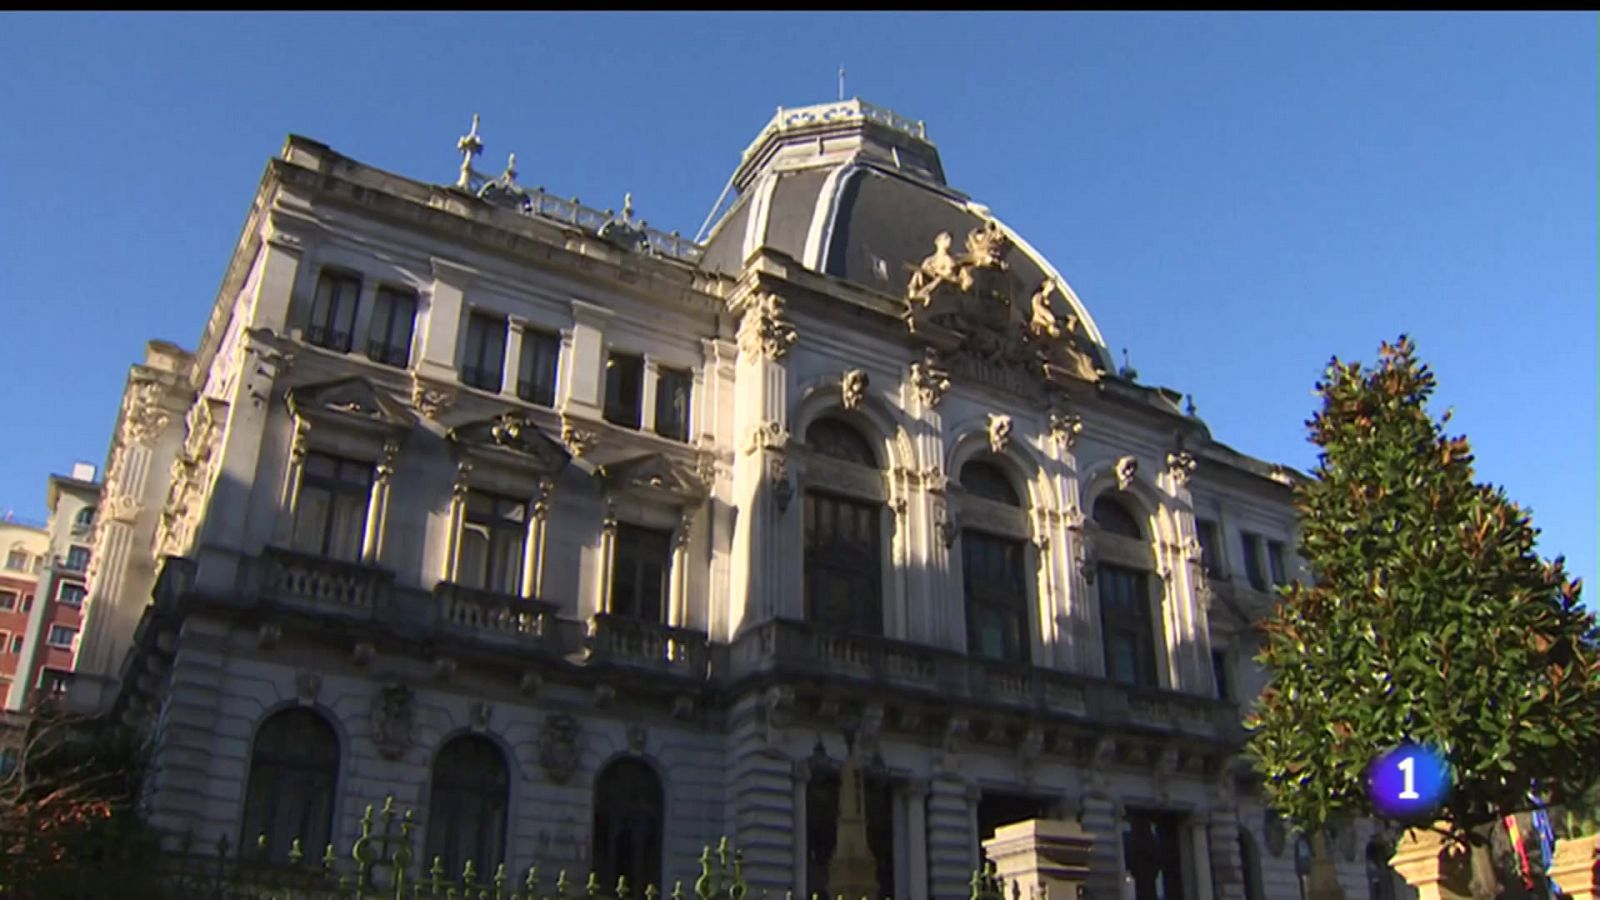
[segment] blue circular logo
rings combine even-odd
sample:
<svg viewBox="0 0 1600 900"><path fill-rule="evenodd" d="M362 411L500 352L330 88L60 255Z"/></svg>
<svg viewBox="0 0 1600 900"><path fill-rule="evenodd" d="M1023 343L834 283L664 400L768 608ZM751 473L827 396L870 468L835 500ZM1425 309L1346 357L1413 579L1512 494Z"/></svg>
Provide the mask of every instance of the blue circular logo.
<svg viewBox="0 0 1600 900"><path fill-rule="evenodd" d="M1377 813L1384 818L1403 820L1428 819L1446 801L1451 785L1451 777L1448 764L1441 754L1433 748L1417 744L1406 743L1377 757L1368 768L1368 785L1370 798Z"/></svg>

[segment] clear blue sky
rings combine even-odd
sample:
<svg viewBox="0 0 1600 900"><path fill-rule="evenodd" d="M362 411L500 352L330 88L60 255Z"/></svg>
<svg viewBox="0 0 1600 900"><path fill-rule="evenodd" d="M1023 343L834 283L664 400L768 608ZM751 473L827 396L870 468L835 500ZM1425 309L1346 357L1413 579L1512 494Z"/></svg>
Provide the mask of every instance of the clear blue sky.
<svg viewBox="0 0 1600 900"><path fill-rule="evenodd" d="M152 336L195 345L264 166L290 132L311 136L356 159L418 179L453 181L456 139L478 111L487 148L481 167L496 171L515 150L523 180L600 207L617 206L626 190L652 225L694 233L747 145L776 108L832 100L842 62L848 93L926 121L952 183L987 204L1055 263L1088 306L1115 352L1128 348L1143 380L1193 393L1215 436L1246 452L1306 469L1315 461L1302 424L1315 407L1310 389L1330 355L1371 361L1379 341L1408 331L1441 380L1440 402L1474 443L1481 475L1533 510L1544 554L1562 553L1595 594L1597 527L1597 23L1594 14L1360 15L94 15L3 15L0 25L0 398L13 432L0 451L0 508L43 517L46 475L83 458L102 465L126 371Z"/></svg>

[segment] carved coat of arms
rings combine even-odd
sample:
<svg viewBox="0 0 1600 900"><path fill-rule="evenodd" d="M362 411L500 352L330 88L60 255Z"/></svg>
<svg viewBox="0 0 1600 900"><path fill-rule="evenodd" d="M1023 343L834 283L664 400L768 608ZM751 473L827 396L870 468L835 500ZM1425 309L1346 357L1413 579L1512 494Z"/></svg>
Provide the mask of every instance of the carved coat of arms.
<svg viewBox="0 0 1600 900"><path fill-rule="evenodd" d="M373 740L379 751L385 758L396 759L403 755L412 744L414 725L414 696L412 691L403 684L391 683L381 688L374 698L372 710Z"/></svg>
<svg viewBox="0 0 1600 900"><path fill-rule="evenodd" d="M564 785L576 770L578 759L578 722L571 714L558 713L547 716L538 742L540 763L551 782Z"/></svg>

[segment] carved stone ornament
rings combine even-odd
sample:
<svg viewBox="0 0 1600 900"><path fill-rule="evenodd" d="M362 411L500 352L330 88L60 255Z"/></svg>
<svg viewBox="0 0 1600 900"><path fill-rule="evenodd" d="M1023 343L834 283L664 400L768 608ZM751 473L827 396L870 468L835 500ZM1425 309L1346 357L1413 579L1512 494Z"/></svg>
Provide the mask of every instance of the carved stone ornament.
<svg viewBox="0 0 1600 900"><path fill-rule="evenodd" d="M786 458L780 454L773 454L769 461L768 468L768 475L774 502L780 514L786 512L793 498L795 490L791 480L788 475Z"/></svg>
<svg viewBox="0 0 1600 900"><path fill-rule="evenodd" d="M434 419L454 402L456 394L454 390L429 384L413 377L411 396L411 405L427 418Z"/></svg>
<svg viewBox="0 0 1600 900"><path fill-rule="evenodd" d="M1013 427L1012 419L1009 415L992 413L988 415L987 431L990 449L997 454L1003 453L1009 444Z"/></svg>
<svg viewBox="0 0 1600 900"><path fill-rule="evenodd" d="M124 417L124 433L129 444L148 445L166 428L170 421L170 414L160 406L165 392L162 386L155 382L140 382L130 389L128 407Z"/></svg>
<svg viewBox="0 0 1600 900"><path fill-rule="evenodd" d="M1077 321L1075 315L1069 313L1064 329L1052 311L1049 300L1050 296L1056 289L1056 282L1047 278L1031 298L1031 308L1030 331L1034 336L1058 339L1064 335L1071 335L1076 329Z"/></svg>
<svg viewBox="0 0 1600 900"><path fill-rule="evenodd" d="M397 683L389 683L380 688L374 697L372 708L372 738L381 755L389 759L398 759L409 749L413 741L414 721L414 694L407 686Z"/></svg>
<svg viewBox="0 0 1600 900"><path fill-rule="evenodd" d="M1197 461L1193 454L1186 451L1179 450L1167 454L1166 461L1168 471L1175 483L1180 486L1187 485L1197 467Z"/></svg>
<svg viewBox="0 0 1600 900"><path fill-rule="evenodd" d="M747 432L743 448L745 453L752 453L760 449L779 450L784 448L790 437L789 432L776 421L766 420L750 426Z"/></svg>
<svg viewBox="0 0 1600 900"><path fill-rule="evenodd" d="M971 276L969 268L960 265L949 252L953 237L947 232L940 232L935 236L933 253L922 261L912 275L907 287L908 302L920 302L924 307L928 304L935 289L942 284L953 285L964 291L971 288Z"/></svg>
<svg viewBox="0 0 1600 900"><path fill-rule="evenodd" d="M734 311L743 313L736 337L740 351L743 355L774 360L782 358L797 339L797 332L784 316L785 302L781 296L767 292L754 292L735 305Z"/></svg>
<svg viewBox="0 0 1600 900"><path fill-rule="evenodd" d="M318 673L307 671L299 671L296 675L296 694L298 701L302 704L309 704L314 702L320 692L322 684L322 676Z"/></svg>
<svg viewBox="0 0 1600 900"><path fill-rule="evenodd" d="M1134 482L1138 468L1138 460L1132 456L1123 456L1116 461L1115 468L1115 476L1119 490L1128 490Z"/></svg>
<svg viewBox="0 0 1600 900"><path fill-rule="evenodd" d="M643 754L648 740L648 727L638 722L631 722L627 727L627 742L630 751L635 754Z"/></svg>
<svg viewBox="0 0 1600 900"><path fill-rule="evenodd" d="M472 730L479 732L485 731L492 715L493 707L488 701L472 701L469 710L469 725Z"/></svg>
<svg viewBox="0 0 1600 900"><path fill-rule="evenodd" d="M864 369L851 369L844 373L841 380L841 403L845 409L857 409L864 400L869 383L869 377Z"/></svg>
<svg viewBox="0 0 1600 900"><path fill-rule="evenodd" d="M1050 429L1052 438L1066 451L1071 451L1083 430L1083 422L1081 416L1063 411L1055 411L1050 414Z"/></svg>
<svg viewBox="0 0 1600 900"><path fill-rule="evenodd" d="M940 363L937 351L930 347L925 350L924 360L912 364L910 371L912 385L922 402L930 407L937 407L951 386L948 372Z"/></svg>
<svg viewBox="0 0 1600 900"><path fill-rule="evenodd" d="M561 423L561 440L573 457L582 457L596 445L598 436L594 431L581 428L571 420L563 416Z"/></svg>
<svg viewBox="0 0 1600 900"><path fill-rule="evenodd" d="M959 514L947 509L942 504L939 508L937 525L941 541L947 550L952 548L960 532Z"/></svg>
<svg viewBox="0 0 1600 900"><path fill-rule="evenodd" d="M104 517L110 521L125 522L132 522L136 519L141 507L138 501L132 494L118 494L111 497L105 506Z"/></svg>
<svg viewBox="0 0 1600 900"><path fill-rule="evenodd" d="M555 713L547 716L538 741L540 763L550 781L556 784L565 784L576 770L578 759L578 722L571 714Z"/></svg>

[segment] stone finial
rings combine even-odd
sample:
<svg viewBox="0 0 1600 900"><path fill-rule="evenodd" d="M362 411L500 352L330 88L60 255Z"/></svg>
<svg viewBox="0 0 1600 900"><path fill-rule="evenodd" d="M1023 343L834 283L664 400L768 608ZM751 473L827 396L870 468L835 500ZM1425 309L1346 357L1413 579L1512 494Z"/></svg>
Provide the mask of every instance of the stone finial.
<svg viewBox="0 0 1600 900"><path fill-rule="evenodd" d="M473 158L481 153L483 148L483 143L478 135L479 121L479 114L474 114L472 118L472 125L469 133L458 139L458 150L463 153L463 158L457 184L462 190L469 189L472 171L471 165Z"/></svg>
<svg viewBox="0 0 1600 900"><path fill-rule="evenodd" d="M502 178L509 183L514 183L518 173L516 165L516 154L513 152L508 155L508 159Z"/></svg>

